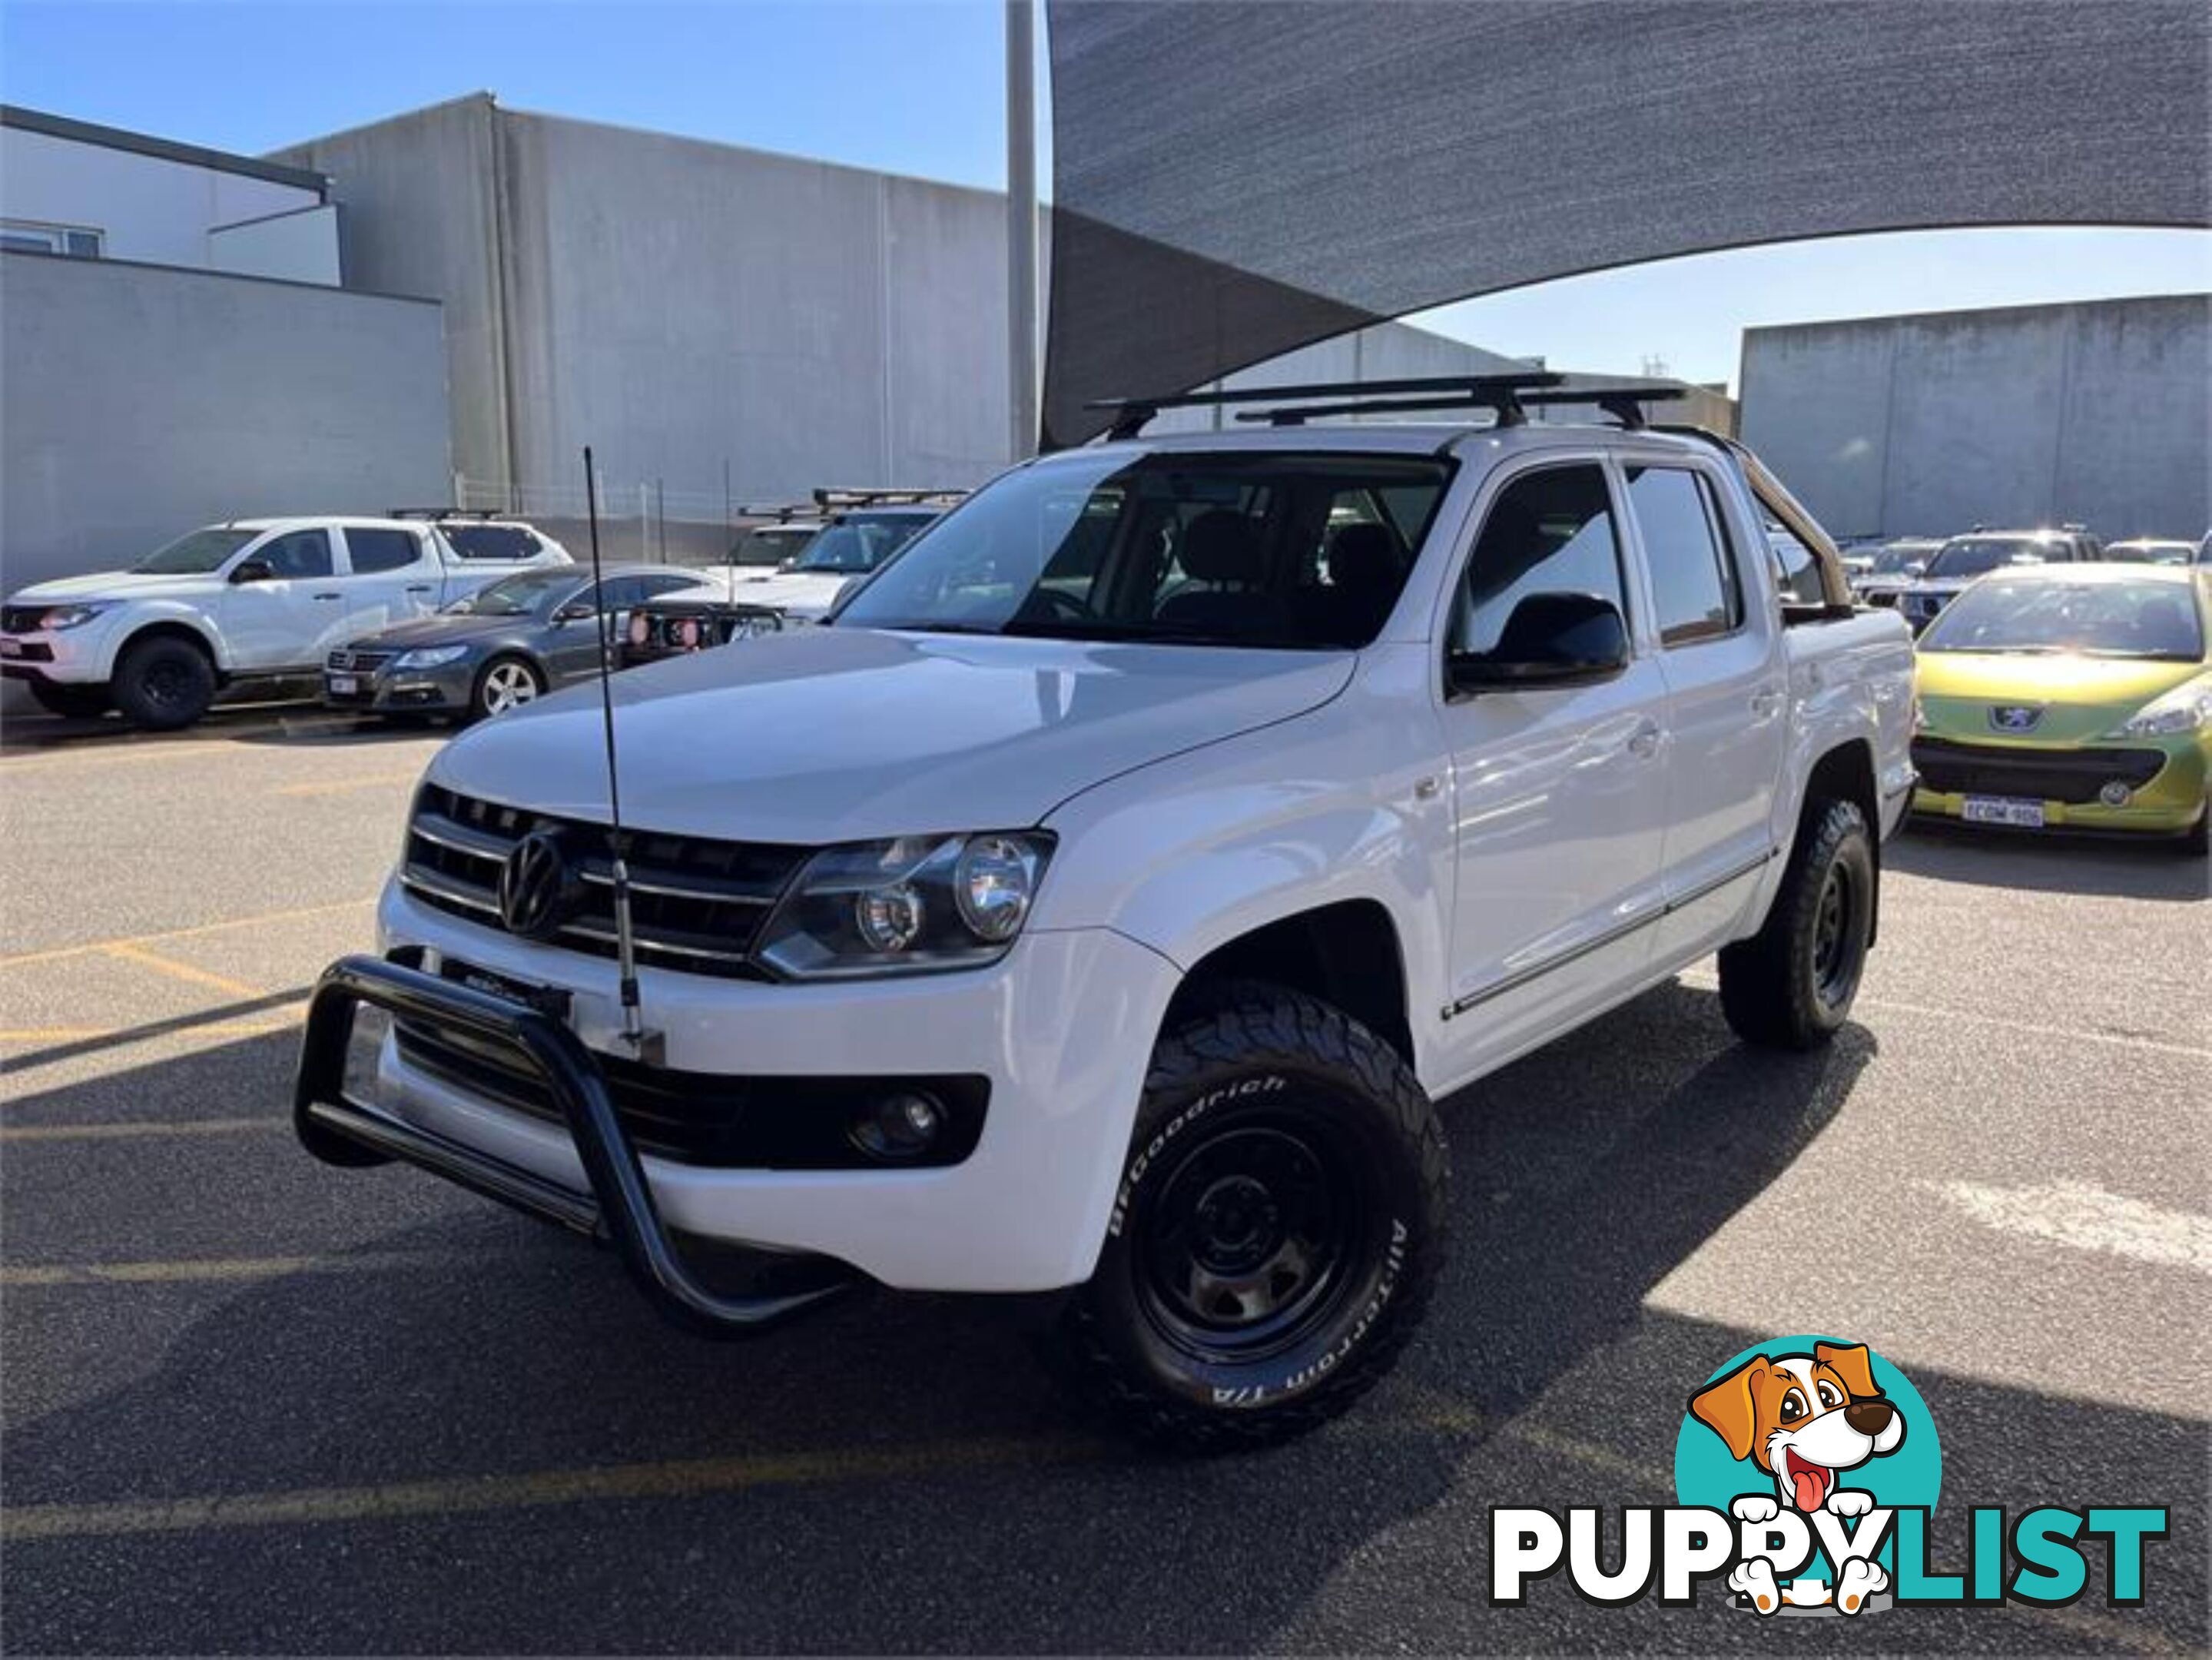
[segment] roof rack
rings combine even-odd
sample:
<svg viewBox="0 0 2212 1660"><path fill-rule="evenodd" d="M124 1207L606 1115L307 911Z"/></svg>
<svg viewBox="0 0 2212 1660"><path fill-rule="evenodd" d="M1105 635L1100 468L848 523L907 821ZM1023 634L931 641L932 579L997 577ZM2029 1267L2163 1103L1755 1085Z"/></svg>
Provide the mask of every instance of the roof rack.
<svg viewBox="0 0 2212 1660"><path fill-rule="evenodd" d="M416 508L395 508L388 510L386 516L396 520L466 520L489 521L510 519L515 516L505 510L470 509L446 507L420 507Z"/></svg>
<svg viewBox="0 0 2212 1660"><path fill-rule="evenodd" d="M732 518L769 521L781 525L802 517L811 519L822 511L813 502L793 504L763 505L735 504L729 510Z"/></svg>
<svg viewBox="0 0 2212 1660"><path fill-rule="evenodd" d="M1135 438L1158 413L1170 409L1320 400L1371 400L1401 394L1450 394L1449 406L1480 405L1496 410L1501 424L1516 424L1522 417L1518 394L1524 391L1559 386L1567 377L1559 373L1533 370L1505 374L1411 378L1383 380L1328 382L1258 387L1229 388L1150 397L1111 398L1087 402L1085 408L1115 411L1106 437L1116 441ZM1409 409L1447 406L1432 401L1403 405ZM1277 424L1296 424L1287 419Z"/></svg>
<svg viewBox="0 0 2212 1660"><path fill-rule="evenodd" d="M1686 395L1681 387L1563 387L1514 393L1504 398L1492 392L1462 393L1408 398L1365 398L1238 413L1237 420L1283 427L1301 425L1308 419L1352 415L1408 413L1471 407L1488 407L1496 410L1499 427L1523 424L1526 406L1594 404L1615 418L1625 429L1643 429L1646 423L1641 404L1645 402L1676 400Z"/></svg>
<svg viewBox="0 0 2212 1660"><path fill-rule="evenodd" d="M943 489L817 488L811 495L818 510L844 509L874 506L921 504L957 502L967 494L966 490Z"/></svg>

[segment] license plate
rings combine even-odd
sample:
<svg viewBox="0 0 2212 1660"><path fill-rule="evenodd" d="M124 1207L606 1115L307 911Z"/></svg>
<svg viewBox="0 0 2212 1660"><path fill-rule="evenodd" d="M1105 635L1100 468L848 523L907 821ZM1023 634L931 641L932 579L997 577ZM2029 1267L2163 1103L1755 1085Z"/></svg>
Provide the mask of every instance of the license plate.
<svg viewBox="0 0 2212 1660"><path fill-rule="evenodd" d="M351 696L356 694L360 687L357 677L348 674L332 674L327 677L329 692L334 696Z"/></svg>
<svg viewBox="0 0 2212 1660"><path fill-rule="evenodd" d="M439 963L439 976L454 983L532 1008L565 1020L572 1000L568 991L526 982L447 957Z"/></svg>
<svg viewBox="0 0 2212 1660"><path fill-rule="evenodd" d="M1962 816L1966 821L2029 828L2043 828L2045 822L2045 809L2040 802L2015 799L1968 796L1963 801Z"/></svg>
<svg viewBox="0 0 2212 1660"><path fill-rule="evenodd" d="M10 637L0 636L0 656L9 657L19 657L23 654L24 647L21 641Z"/></svg>

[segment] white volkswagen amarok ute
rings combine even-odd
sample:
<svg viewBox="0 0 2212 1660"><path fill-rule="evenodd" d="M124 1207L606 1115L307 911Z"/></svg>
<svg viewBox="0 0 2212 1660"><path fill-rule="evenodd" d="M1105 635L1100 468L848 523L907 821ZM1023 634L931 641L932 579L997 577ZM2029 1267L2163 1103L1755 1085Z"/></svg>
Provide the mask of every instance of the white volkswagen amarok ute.
<svg viewBox="0 0 2212 1660"><path fill-rule="evenodd" d="M451 743L428 769L379 916L380 954L333 964L313 1000L295 1105L301 1139L333 1164L404 1160L612 1243L653 1303L702 1330L752 1331L860 1283L943 1292L1063 1293L1048 1329L1067 1376L1141 1434L1186 1446L1255 1445L1320 1422L1376 1382L1413 1332L1444 1262L1448 1156L1436 1102L1717 951L1726 1018L1751 1043L1810 1047L1845 1020L1875 928L1881 845L1910 799L1911 642L1894 615L1854 611L1831 543L1756 463L1726 440L1651 427L1616 398L1621 427L1528 423L1530 378L1449 383L1435 401L1488 406L1494 424L1311 424L1294 405L1262 427L1146 440L1133 405L1106 441L1020 465L954 509L847 598L827 627L679 660L544 700ZM636 1017L625 1008L617 883L631 911ZM1767 514L1792 529L1805 562L1784 569L1761 528ZM600 696L619 742L611 800Z"/></svg>

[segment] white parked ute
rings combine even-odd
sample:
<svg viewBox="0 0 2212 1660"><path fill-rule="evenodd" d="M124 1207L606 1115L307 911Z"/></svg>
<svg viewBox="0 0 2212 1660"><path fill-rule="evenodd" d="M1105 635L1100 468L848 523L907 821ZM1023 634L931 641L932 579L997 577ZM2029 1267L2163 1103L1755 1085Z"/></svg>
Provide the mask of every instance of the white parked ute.
<svg viewBox="0 0 2212 1660"><path fill-rule="evenodd" d="M535 533L491 547L492 557L463 556L433 525L418 520L318 517L240 520L195 531L161 548L129 569L41 583L9 596L0 616L0 674L21 682L50 713L94 715L112 706L138 727L168 730L197 721L221 689L240 680L319 674L329 649L356 635L430 613L502 576L537 566L569 563L566 551Z"/></svg>
<svg viewBox="0 0 2212 1660"><path fill-rule="evenodd" d="M599 691L562 693L453 741L431 762L378 918L381 954L334 964L313 999L295 1108L301 1139L332 1164L404 1160L611 1243L661 1310L708 1331L750 1331L864 1280L915 1291L1060 1293L1050 1329L1067 1375L1144 1435L1183 1445L1252 1445L1338 1412L1384 1371L1413 1330L1443 1263L1448 1157L1436 1102L1717 951L1725 1015L1753 1043L1810 1047L1846 1018L1875 932L1881 843L1910 799L1911 641L1895 616L1853 611L1831 544L1746 454L1695 432L1522 423L1525 379L1451 382L1452 400L1496 408L1498 425L1280 425L1146 440L1134 407L1108 441L1018 465L923 532L820 627L645 668L611 682L621 825L614 830ZM629 882L639 997L626 1015L615 899L617 857ZM700 1244L746 1248L749 1281L715 1280ZM1791 527L1806 555L1794 571L1770 554L1762 510Z"/></svg>

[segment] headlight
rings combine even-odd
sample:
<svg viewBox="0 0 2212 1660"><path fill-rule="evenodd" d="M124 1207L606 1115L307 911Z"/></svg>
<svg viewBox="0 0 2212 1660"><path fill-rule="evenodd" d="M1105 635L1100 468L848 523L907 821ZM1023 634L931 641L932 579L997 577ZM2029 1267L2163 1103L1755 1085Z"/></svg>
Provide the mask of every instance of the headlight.
<svg viewBox="0 0 2212 1660"><path fill-rule="evenodd" d="M100 615L111 607L108 602L64 605L46 611L39 619L38 627L43 630L64 630L76 627Z"/></svg>
<svg viewBox="0 0 2212 1660"><path fill-rule="evenodd" d="M2176 736L2212 727L2212 676L2200 676L2175 688L2151 702L2109 735L2129 738Z"/></svg>
<svg viewBox="0 0 2212 1660"><path fill-rule="evenodd" d="M832 848L815 855L764 928L755 954L767 965L793 978L854 977L981 966L1001 957L1026 921L1053 840L1044 833L988 833L907 837Z"/></svg>
<svg viewBox="0 0 2212 1660"><path fill-rule="evenodd" d="M446 666L459 660L468 654L470 647L459 645L416 648L404 652L394 661L393 667L398 670L425 670Z"/></svg>

